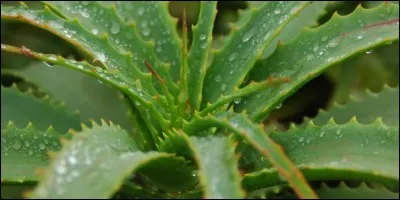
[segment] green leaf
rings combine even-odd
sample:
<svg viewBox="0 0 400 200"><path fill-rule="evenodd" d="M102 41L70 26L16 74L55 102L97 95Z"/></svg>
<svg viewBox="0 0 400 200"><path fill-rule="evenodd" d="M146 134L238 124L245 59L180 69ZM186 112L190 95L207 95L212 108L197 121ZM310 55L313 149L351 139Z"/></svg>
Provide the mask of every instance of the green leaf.
<svg viewBox="0 0 400 200"><path fill-rule="evenodd" d="M281 185L277 186L264 188L249 192L247 199L268 199L273 198L276 194L276 196L283 192L291 189L290 188L288 185ZM297 198L296 195L292 194L291 193L292 198L296 199ZM274 197L276 198L278 197Z"/></svg>
<svg viewBox="0 0 400 200"><path fill-rule="evenodd" d="M189 123L183 125L183 129L189 134L193 134L210 127L218 127L225 128L241 137L242 137L254 147L277 168L282 176L286 178L296 192L300 197L307 198L316 197L301 173L286 156L282 148L265 134L262 126L254 124L248 119L246 114L240 114L227 112L215 117L210 115L204 118L196 117Z"/></svg>
<svg viewBox="0 0 400 200"><path fill-rule="evenodd" d="M141 37L147 41L154 41L155 45L156 54L160 60L170 63L170 74L173 80L175 81L179 80L179 75L181 63L181 55L180 48L181 42L176 30L177 22L169 13L168 8L168 2L156 1L137 1L133 2L121 1L111 2L116 5L117 12L125 22L135 22L139 30L137 30Z"/></svg>
<svg viewBox="0 0 400 200"><path fill-rule="evenodd" d="M379 119L372 124L367 125L358 123L354 117L348 124L338 125L332 120L323 126L315 126L311 121L305 129L300 129L293 126L287 132L274 132L269 135L273 140L282 145L288 156L299 169L301 170L308 181L350 180L371 181L382 183L394 190L398 191L399 177L398 165L399 155L399 131L398 127L388 127ZM243 181L243 185L246 189L253 190L262 187L268 187L286 183L286 180L281 178L275 168L267 168L257 172L251 173L246 175Z"/></svg>
<svg viewBox="0 0 400 200"><path fill-rule="evenodd" d="M144 41L137 31L143 29L140 27L133 23L126 23L119 17L115 6L110 7L106 7L97 2L60 1L58 2L52 1L54 2L46 2L47 5L56 10L68 19L78 18L80 23L97 35L98 34L107 34L110 39L110 43L117 48L125 52L131 52L134 65L138 67L141 71L152 72L146 68L144 61L146 61L152 66L153 66L158 75L164 79L165 83L160 83L158 79L153 79L154 84L161 88L160 84L166 84L169 89L173 94L177 94L177 85L172 80L168 70L168 66L157 58L154 51L159 51L154 48L155 43Z"/></svg>
<svg viewBox="0 0 400 200"><path fill-rule="evenodd" d="M296 17L287 24L279 34L264 51L262 57L265 58L269 56L274 52L279 41L285 43L297 38L303 29L305 27L309 27L313 25L317 24L317 18L326 13L325 9L329 3L328 1L314 1L297 15L299 16Z"/></svg>
<svg viewBox="0 0 400 200"><path fill-rule="evenodd" d="M97 125L94 121L91 129L84 126L82 132L74 134L72 140L66 143L46 171L39 184L30 196L32 198L108 198L117 190L124 180L132 171L136 170L147 162L163 157L170 157L169 155L152 152L151 153L133 152L138 150L138 146L129 136L126 131L112 124L108 125L104 120L101 125Z"/></svg>
<svg viewBox="0 0 400 200"><path fill-rule="evenodd" d="M225 137L189 137L182 131L176 130L165 135L165 140L159 148L162 151L169 152L173 152L180 156L184 156L188 160L194 161L197 165L199 170L198 174L192 174L198 177L203 188L203 198L243 198L244 193L240 185L240 175L237 166L237 162L235 156L233 141L229 138ZM198 196L199 192L194 192L193 195Z"/></svg>
<svg viewBox="0 0 400 200"><path fill-rule="evenodd" d="M47 67L41 63L33 63L30 67L15 71L11 71L26 80L35 83L39 88L54 99L64 102L66 107L70 110L78 110L81 121L91 118L99 122L100 119L110 120L122 126L128 130L132 130L132 125L126 115L126 111L129 110L129 106L120 96L121 94L101 83L96 79L79 72L57 66L53 67Z"/></svg>
<svg viewBox="0 0 400 200"><path fill-rule="evenodd" d="M28 91L24 93L18 90L15 84L12 87L8 88L1 86L1 126L2 128L6 126L9 120L14 121L18 127L22 127L31 121L40 129L45 130L51 125L59 132L66 132L70 128L79 129L79 124L80 122L79 117L67 111L64 107L62 103L56 103L48 96L46 96L41 99L34 96L32 89L28 89Z"/></svg>
<svg viewBox="0 0 400 200"><path fill-rule="evenodd" d="M233 142L232 140L225 137L217 137L201 138L191 137L190 139L192 148L195 153L195 157L199 166L199 177L200 181L204 187L204 198L210 199L229 198L244 198L244 193L240 185L240 176L235 158Z"/></svg>
<svg viewBox="0 0 400 200"><path fill-rule="evenodd" d="M397 43L391 45L385 46L371 50L362 55L350 60L348 60L330 69L326 73L335 84L335 89L330 103L336 102L342 104L346 103L351 95L357 95L364 92L365 89L369 89L373 92L378 92L387 84L392 87L399 85L399 60L397 56L399 53L399 44Z"/></svg>
<svg viewBox="0 0 400 200"><path fill-rule="evenodd" d="M115 198L118 199L126 199L126 198L130 199L134 198L153 199L166 199L170 198L168 194L165 194L160 192L156 192L149 189L143 187L139 185L136 185L132 183L126 182L125 181L121 188L115 196L119 195L118 196L121 198Z"/></svg>
<svg viewBox="0 0 400 200"><path fill-rule="evenodd" d="M218 2L201 2L201 6L200 10L199 19L196 25L192 27L193 33L193 39L191 49L188 58L188 62L189 70L187 76L188 76L189 90L189 101L191 106L196 110L200 109L201 98L204 78L205 76L208 58L208 53L213 39L212 36L212 31L214 26L214 22L217 12L216 7Z"/></svg>
<svg viewBox="0 0 400 200"><path fill-rule="evenodd" d="M373 93L368 90L358 99L354 97L349 100L351 101L343 105L335 104L330 108L326 111L322 110L321 109L317 117L312 120L317 125L322 125L326 123L330 118L334 118L335 122L342 124L347 122L354 116L356 116L359 122L367 124L368 123L372 123L377 117L381 117L384 123L388 125L399 126L399 87L391 88L386 85L382 91L378 93Z"/></svg>
<svg viewBox="0 0 400 200"><path fill-rule="evenodd" d="M32 58L39 60L44 61L51 64L65 67L79 71L92 76L101 80L105 83L109 84L123 92L129 97L131 101L137 101L134 103L138 106L143 105L147 110L148 116L150 121L150 114L155 118L162 128L166 129L171 123L165 119L159 111L164 111L161 106L160 99L162 100L160 96L156 96L152 97L145 92L141 89L141 83L138 79L135 83L126 83L120 76L116 76L113 72L99 70L99 68L94 67L86 62L79 62L72 60L64 59L62 56L48 55L34 52L24 47L20 48L2 44L1 47L2 51L10 52L14 53L27 55Z"/></svg>
<svg viewBox="0 0 400 200"><path fill-rule="evenodd" d="M273 2L267 2L259 8L253 8L250 19L238 31L234 32L230 42L219 51L215 53L211 66L208 68L204 83L203 98L203 104L209 102L213 102L222 94L228 94L233 91L234 87L240 84L253 66L257 59L265 48L269 45L273 38L277 36L283 27L299 13L303 9L310 3L308 2L287 2L283 3Z"/></svg>
<svg viewBox="0 0 400 200"><path fill-rule="evenodd" d="M329 186L324 182L316 191L321 199L398 199L400 194L391 191L382 186L376 188L372 188L368 186L364 181L359 186L353 187L348 186L345 182L341 182L338 187L333 187ZM287 193L279 196L282 197L292 199L296 198L295 196Z"/></svg>
<svg viewBox="0 0 400 200"><path fill-rule="evenodd" d="M105 69L99 67L97 70L104 73L111 73L126 84L130 83L136 80L140 80L143 88L149 94L154 95L157 93L152 84L150 73L142 73L133 63L132 58L132 54L128 52L123 52L112 46L108 34L96 35L89 30L82 26L78 19L67 20L62 18L55 14L47 7L43 10L34 10L22 5L18 7L11 7L1 6L2 13L1 14L2 21L20 21L48 31L60 37L74 46L85 55L90 62L98 65L102 65Z"/></svg>
<svg viewBox="0 0 400 200"><path fill-rule="evenodd" d="M340 16L335 14L330 21L323 25L314 29L304 29L301 35L295 40L287 44L281 44L273 54L265 60L261 60L249 74L251 80L262 80L269 76L278 76L291 77L293 81L289 84L282 85L248 97L237 106L235 110L247 110L254 120L260 120L271 111L285 99L308 81L320 74L329 67L352 56L362 53L372 48L382 45L391 43L398 40L398 16L399 14L398 5L388 3L384 3L377 7L370 9L365 9L359 6L352 14L345 16Z"/></svg>
<svg viewBox="0 0 400 200"><path fill-rule="evenodd" d="M171 157L163 157L148 163L142 166L142 169L138 171L140 173L149 178L151 182L156 186L164 190L172 192L177 192L184 191L193 187L197 182L197 178L198 177L194 176L195 172L194 169L189 168L186 163L184 159L171 159Z"/></svg>
<svg viewBox="0 0 400 200"><path fill-rule="evenodd" d="M1 172L2 188L4 183L15 182L37 182L39 177L37 173L37 169L42 169L48 165L48 151L57 151L61 148L60 141L62 135L56 132L51 126L46 130L39 130L30 123L24 128L18 128L11 120L1 131ZM65 135L65 137L70 137L70 135Z"/></svg>
<svg viewBox="0 0 400 200"><path fill-rule="evenodd" d="M399 193L395 193L389 190L382 186L378 188L371 188L364 183L364 182L359 186L355 188L351 188L344 183L346 182L341 182L339 186L337 187L330 187L326 184L322 184L321 188L317 189L316 191L320 197L324 199L328 198L347 199L398 199L399 197Z"/></svg>
<svg viewBox="0 0 400 200"><path fill-rule="evenodd" d="M232 102L233 100L235 104L239 103L242 97L261 91L274 86L281 83L290 82L290 78L275 78L269 77L266 81L258 82L252 82L246 86L242 88L238 89L240 88L235 87L233 92L231 94L227 95L223 95L218 98L215 103L211 104L207 104L207 108L206 106L199 114L200 116L204 116L217 109L221 109L222 105Z"/></svg>

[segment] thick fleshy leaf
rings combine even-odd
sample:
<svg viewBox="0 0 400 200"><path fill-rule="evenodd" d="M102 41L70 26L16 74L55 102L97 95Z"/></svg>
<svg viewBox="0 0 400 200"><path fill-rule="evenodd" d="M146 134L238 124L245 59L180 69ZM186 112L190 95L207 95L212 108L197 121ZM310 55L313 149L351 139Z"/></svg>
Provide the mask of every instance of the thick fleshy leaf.
<svg viewBox="0 0 400 200"><path fill-rule="evenodd" d="M141 37L147 41L153 41L155 45L156 54L162 61L170 63L170 74L175 81L179 80L179 75L181 63L181 53L180 48L181 42L176 30L177 20L170 15L168 9L168 2L158 1L118 1L116 2L111 2L116 5L118 13L125 22L136 22L137 30Z"/></svg>
<svg viewBox="0 0 400 200"><path fill-rule="evenodd" d="M217 109L223 110L220 108L226 104L231 103L232 101L236 104L240 103L242 97L255 93L262 91L268 88L273 87L278 84L289 82L291 81L290 78L277 78L269 77L266 81L258 82L252 82L246 86L240 89L235 87L234 91L231 94L227 95L223 95L218 98L215 103L211 104L207 104L207 108L206 106L199 114L200 116L204 116L208 114Z"/></svg>
<svg viewBox="0 0 400 200"><path fill-rule="evenodd" d="M55 102L48 96L43 97L42 99L35 96L30 88L27 92L20 92L15 84L11 87L1 87L1 126L2 128L6 126L9 120L14 121L17 126L21 128L24 127L31 121L40 129L45 130L51 125L58 131L62 133L67 131L70 128L79 129L80 120L79 116L67 111L63 105Z"/></svg>
<svg viewBox="0 0 400 200"><path fill-rule="evenodd" d="M144 165L138 172L147 177L154 186L156 186L164 190L172 192L178 192L187 190L192 188L197 182L197 178L194 170L187 166L185 159L172 159L169 157L163 157L165 158L160 158Z"/></svg>
<svg viewBox="0 0 400 200"><path fill-rule="evenodd" d="M167 68L166 64L161 62L156 56L154 51L160 51L154 47L155 43L149 42L145 42L137 32L137 30L141 30L142 28L133 23L127 24L119 17L115 6L111 7L105 7L98 2L60 1L45 2L54 9L55 9L64 16L69 19L78 18L80 23L95 34L107 34L110 39L110 43L121 50L131 52L132 54L132 60L135 66L136 66L142 71L151 73L151 71L145 67L144 61L148 62L155 70L160 77L162 77L165 82L161 83L157 79L153 79L154 84L159 86L159 90L161 86L157 84L165 84L173 94L177 94L177 85L172 80Z"/></svg>
<svg viewBox="0 0 400 200"><path fill-rule="evenodd" d="M219 51L215 53L211 66L207 69L207 73L204 80L203 99L203 104L209 102L213 102L222 94L228 94L232 92L235 86L239 85L253 66L257 59L265 48L269 45L273 38L277 36L284 26L309 4L309 2L267 2L259 8L253 8L250 19L237 31L233 33L230 42ZM221 87L214 87L218 85Z"/></svg>
<svg viewBox="0 0 400 200"><path fill-rule="evenodd" d="M276 48L278 41L286 43L298 37L304 27L309 27L313 25L317 24L317 19L321 16L326 13L325 9L329 2L327 1L314 1L312 3L299 13L299 15L287 24L280 33L263 52L262 58L266 58L272 54Z"/></svg>
<svg viewBox="0 0 400 200"><path fill-rule="evenodd" d="M288 158L281 147L267 136L264 132L262 126L252 123L245 114L240 114L227 112L217 116L219 117L208 116L204 118L196 117L189 123L184 124L184 130L189 134L194 134L202 130L212 127L216 127L225 128L243 138L255 148L277 168L281 176L286 178L293 188L298 196L305 198L316 198L315 194L310 187L300 171L298 170Z"/></svg>
<svg viewBox="0 0 400 200"><path fill-rule="evenodd" d="M138 146L129 136L126 131L112 124L108 125L106 122L102 121L102 125L97 125L94 121L92 128L83 127L83 131L74 134L71 141L66 142L61 150L48 168L40 181L40 183L30 195L30 198L109 198L119 187L125 178L127 178L132 171L136 170L145 163L158 158L171 156L165 154L161 154L153 152L149 153L138 152Z"/></svg>
<svg viewBox="0 0 400 200"><path fill-rule="evenodd" d="M316 191L319 196L323 199L329 198L346 199L398 199L399 197L399 193L396 193L389 190L384 187L381 186L377 188L372 188L368 186L367 185L367 184L363 182L362 184L355 188L350 188L352 187L347 186L345 182L341 182L339 186L337 187L330 187L326 184L322 184L321 188L317 189Z"/></svg>
<svg viewBox="0 0 400 200"><path fill-rule="evenodd" d="M169 126L169 122L163 117L160 111L163 111L160 104L160 96L150 97L146 92L141 89L141 83L138 79L135 83L126 83L120 76L116 76L111 72L94 67L86 62L78 62L73 60L69 60L59 56L43 54L35 52L24 47L20 48L2 44L1 47L2 51L10 52L25 55L35 59L41 60L54 65L58 65L64 67L76 70L92 76L99 79L105 83L109 84L123 92L129 97L131 101L135 101L135 104L139 106L144 105L142 106L146 108L148 120L150 120L150 114L157 120L164 129Z"/></svg>
<svg viewBox="0 0 400 200"><path fill-rule="evenodd" d="M280 194L289 190L290 190L290 187L287 185L278 185L280 186L269 187L256 190L249 192L247 199L270 199L274 197L279 195ZM295 195L291 193L291 197L292 195L295 200L297 198L296 195Z"/></svg>
<svg viewBox="0 0 400 200"><path fill-rule="evenodd" d="M388 125L399 126L399 87L393 88L386 86L381 92L377 93L373 93L367 90L361 97L357 98L351 98L349 103L343 105L335 104L330 108L327 111L321 110L317 117L312 120L317 125L322 125L326 123L329 119L333 117L335 121L340 124L343 124L349 121L354 116L356 116L358 121L365 124L373 122L377 117L381 117L384 123Z"/></svg>
<svg viewBox="0 0 400 200"><path fill-rule="evenodd" d="M240 175L237 166L237 162L235 159L233 141L225 137L217 137L201 138L191 137L190 139L192 148L195 153L195 157L199 165L199 178L204 187L204 197L213 199L228 198L243 198L244 194L240 184Z"/></svg>
<svg viewBox="0 0 400 200"><path fill-rule="evenodd" d="M376 120L373 124L360 124L354 117L348 124L338 125L332 120L323 126L316 126L310 122L306 128L302 129L294 127L285 132L274 132L269 135L272 139L283 146L288 156L299 169L301 170L308 181L350 180L371 181L382 183L394 190L398 191L399 177L399 131L398 127L389 127L383 124L380 119ZM251 190L263 187L267 187L286 183L286 180L280 177L276 169L272 168L268 168L252 173L246 175L243 181L243 186L247 189Z"/></svg>
<svg viewBox="0 0 400 200"><path fill-rule="evenodd" d="M399 53L399 42L391 45L385 46L368 51L364 54L344 62L330 69L326 73L330 79L336 84L330 103L338 102L340 105L348 102L350 96L357 96L365 91L366 88L374 92L380 92L386 83L391 87L399 85L399 57L397 56Z"/></svg>
<svg viewBox="0 0 400 200"><path fill-rule="evenodd" d="M39 130L30 123L24 128L18 128L11 120L6 127L2 128L1 133L1 170L2 188L3 186L3 181L6 184L10 182L34 182L38 181L39 177L37 170L47 167L48 163L48 151L57 151L61 148L60 139L62 135L56 132L51 126L46 130ZM70 135L65 135L65 137L70 137Z"/></svg>
<svg viewBox="0 0 400 200"><path fill-rule="evenodd" d="M316 189L316 193L318 194L321 199L398 199L400 194L391 191L382 186L378 186L377 188L373 188L369 186L364 182L359 185L355 187L348 186L345 182L341 182L338 186L333 187L329 186L325 183L322 183L320 187ZM293 194L288 193L279 195L280 198L293 199L297 198ZM275 196L271 198L276 198L279 196Z"/></svg>
<svg viewBox="0 0 400 200"><path fill-rule="evenodd" d="M15 71L12 72L22 77L24 80L32 82L42 90L54 99L64 102L66 107L70 110L79 110L79 116L82 121L91 118L99 122L101 118L106 120L110 120L120 125L130 131L132 128L131 122L127 119L126 112L129 108L129 107L120 96L121 94L101 83L96 79L79 72L73 70L60 67L48 67L42 63L33 63L30 67Z"/></svg>
<svg viewBox="0 0 400 200"><path fill-rule="evenodd" d="M213 39L212 36L212 31L214 26L214 22L217 12L216 8L217 2L211 2L204 1L206 2L201 2L201 6L200 10L199 19L196 25L192 27L193 33L193 39L192 44L188 58L188 62L189 70L187 76L188 76L189 92L189 101L191 105L194 109L199 110L200 106L204 79L208 60L208 53Z"/></svg>
<svg viewBox="0 0 400 200"><path fill-rule="evenodd" d="M399 37L398 18L399 12L398 5L390 3L384 3L377 7L370 9L365 9L359 6L352 14L345 16L340 16L336 14L325 24L314 29L305 29L298 38L287 44L281 44L271 56L264 60L261 60L249 74L251 80L262 80L269 76L283 76L292 78L292 82L289 84L282 85L248 97L237 106L235 110L247 110L254 120L260 120L271 111L285 99L308 81L315 77L331 66L350 57L366 51L372 48L397 41Z"/></svg>
<svg viewBox="0 0 400 200"><path fill-rule="evenodd" d="M55 14L47 7L43 10L34 10L22 4L18 7L11 7L1 6L1 19L7 21L20 21L48 31L60 37L74 46L85 55L90 63L103 66L103 68L99 67L97 71L111 73L122 81L127 84L136 80L140 80L143 88L149 94L154 95L157 93L151 81L151 74L141 72L133 63L132 58L132 54L128 52L123 52L111 45L108 34L98 35L82 26L78 19L65 19Z"/></svg>
<svg viewBox="0 0 400 200"><path fill-rule="evenodd" d="M203 194L203 198L243 198L244 194L240 184L240 176L237 164L234 145L231 138L223 137L189 137L183 132L177 130L164 135L166 141L163 141L159 147L160 151L173 152L180 156L184 156L188 160L192 161L197 164L199 170L197 174L192 174L198 177L202 186L203 191L194 192L192 195L197 196Z"/></svg>

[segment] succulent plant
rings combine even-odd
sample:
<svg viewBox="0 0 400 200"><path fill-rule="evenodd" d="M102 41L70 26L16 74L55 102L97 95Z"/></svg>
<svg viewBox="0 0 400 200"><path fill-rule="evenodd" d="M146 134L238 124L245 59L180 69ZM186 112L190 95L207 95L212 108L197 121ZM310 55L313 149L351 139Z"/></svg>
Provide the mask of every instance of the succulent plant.
<svg viewBox="0 0 400 200"><path fill-rule="evenodd" d="M239 13L238 21L230 24L231 30L228 36L213 40L213 27L217 12L217 2L201 2L198 21L192 28L192 40L188 41L185 9L183 12L183 27L181 36L177 30L177 20L169 14L167 2L61 2L44 2L44 7L35 7L24 4L1 6L1 24L18 22L24 26L36 27L62 39L65 43L57 48L74 50L76 57L62 56L48 50L39 51L26 45L1 44L2 53L21 55L39 61L29 68L13 69L2 69L2 76L18 77L20 82L1 87L2 126L1 137L1 178L2 198L23 196L29 198L259 198L366 198L375 197L398 198L399 171L399 88L386 85L378 94L367 90L344 105L337 104L313 118L306 118L301 125L292 124L286 131L277 130L263 123L274 110L279 109L284 101L311 80L317 77L334 65L375 48L399 41L399 9L397 4L386 2L367 9L359 6L345 17L335 13L325 24L317 24L330 3L323 2L248 2L248 7ZM41 68L42 62L50 67Z"/></svg>

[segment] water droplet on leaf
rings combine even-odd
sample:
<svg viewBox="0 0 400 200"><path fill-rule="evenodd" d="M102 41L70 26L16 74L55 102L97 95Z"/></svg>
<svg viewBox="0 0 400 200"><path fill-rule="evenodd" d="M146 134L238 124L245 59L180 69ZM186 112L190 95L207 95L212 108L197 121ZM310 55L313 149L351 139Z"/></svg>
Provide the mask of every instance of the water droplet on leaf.
<svg viewBox="0 0 400 200"><path fill-rule="evenodd" d="M217 82L220 82L221 81L221 77L222 76L219 75L215 76L214 80Z"/></svg>
<svg viewBox="0 0 400 200"><path fill-rule="evenodd" d="M241 101L241 97L238 97L234 99L234 103L237 104L239 104Z"/></svg>
<svg viewBox="0 0 400 200"><path fill-rule="evenodd" d="M224 91L225 91L226 87L227 87L226 84L222 84L221 86L221 90Z"/></svg>
<svg viewBox="0 0 400 200"><path fill-rule="evenodd" d="M229 57L229 61L232 61L236 59L238 55L238 54L239 53L236 52L232 53Z"/></svg>
<svg viewBox="0 0 400 200"><path fill-rule="evenodd" d="M329 41L328 46L334 48L332 47L337 47L340 43L340 37L335 37L337 38L333 38L333 39Z"/></svg>
<svg viewBox="0 0 400 200"><path fill-rule="evenodd" d="M22 145L20 140L15 140L13 146L11 147L15 150L19 150L20 149Z"/></svg>
<svg viewBox="0 0 400 200"><path fill-rule="evenodd" d="M116 34L119 33L120 29L120 27L119 23L118 23L114 21L113 21L111 26L111 30L110 30L112 34Z"/></svg>
<svg viewBox="0 0 400 200"><path fill-rule="evenodd" d="M205 34L201 34L200 36L200 40L202 40L206 39L206 35Z"/></svg>

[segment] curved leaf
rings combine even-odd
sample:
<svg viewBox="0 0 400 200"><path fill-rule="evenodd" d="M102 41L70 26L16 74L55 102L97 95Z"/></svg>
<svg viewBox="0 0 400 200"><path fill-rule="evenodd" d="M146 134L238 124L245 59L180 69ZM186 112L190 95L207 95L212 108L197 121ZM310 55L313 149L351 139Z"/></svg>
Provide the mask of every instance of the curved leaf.
<svg viewBox="0 0 400 200"><path fill-rule="evenodd" d="M243 198L244 193L240 185L240 175L238 170L234 151L235 147L231 138L223 137L188 137L183 131L174 131L165 135L165 140L159 147L160 151L173 152L190 160L195 162L199 169L198 174L193 174L194 176L198 176L203 189L203 198ZM201 192L190 192L190 194L183 194L184 196L189 195L199 196Z"/></svg>
<svg viewBox="0 0 400 200"><path fill-rule="evenodd" d="M67 142L46 171L40 183L30 195L30 198L105 198L109 197L117 190L124 179L134 170L136 170L145 163L158 158L167 156L169 155L152 152L151 153L133 152L139 149L137 145L121 127L112 124L108 125L106 122L102 121L102 125L97 125L94 121L92 128L83 127L83 131L73 135L72 140Z"/></svg>
<svg viewBox="0 0 400 200"><path fill-rule="evenodd" d="M269 56L273 53L276 48L278 41L286 43L298 37L304 27L310 27L313 25L317 24L317 19L322 15L326 13L325 10L329 3L328 1L314 1L308 6L298 14L298 16L288 23L279 34L264 51L261 58L265 58Z"/></svg>
<svg viewBox="0 0 400 200"><path fill-rule="evenodd" d="M96 35L81 25L78 19L68 20L64 19L55 14L47 7L43 10L34 10L29 8L23 4L18 7L11 7L1 6L1 19L7 21L20 21L48 31L62 38L76 47L86 55L91 63L101 65L106 69L98 68L99 71L111 73L127 84L133 82L137 79L141 81L142 86L149 94L154 95L157 93L152 84L150 73L143 73L134 65L131 58L132 54L128 52L122 52L112 46L107 35L108 34Z"/></svg>
<svg viewBox="0 0 400 200"><path fill-rule="evenodd" d="M276 51L268 58L259 62L249 75L251 80L262 80L269 76L283 76L292 78L292 82L289 84L282 85L248 97L237 106L235 110L247 110L254 120L259 120L271 111L287 97L294 93L294 91L332 65L372 48L397 41L399 36L398 21L399 10L397 5L389 3L385 3L371 9L366 9L359 7L350 15L344 16L334 15L330 21L323 25L314 29L305 29L297 39L287 44L279 45Z"/></svg>
<svg viewBox="0 0 400 200"><path fill-rule="evenodd" d="M31 89L24 93L18 90L15 84L12 87L8 88L1 86L1 127L6 126L9 120L14 121L18 127L22 127L31 121L40 129L45 130L50 125L54 126L59 132L66 132L70 128L79 129L79 125L80 121L78 116L67 111L62 104L58 103L57 104L47 96L46 96L41 99L34 96Z"/></svg>
<svg viewBox="0 0 400 200"><path fill-rule="evenodd" d="M377 93L372 93L368 89L362 97L358 99L354 98L350 98L350 102L343 105L335 104L327 111L321 110L317 117L313 119L313 123L317 125L322 125L326 123L330 118L334 118L337 123L342 124L348 122L352 116L357 116L358 121L362 123L372 123L377 117L381 117L384 123L388 125L399 126L399 87L391 88L386 85L381 92Z"/></svg>
<svg viewBox="0 0 400 200"><path fill-rule="evenodd" d="M151 180L149 181L156 186L164 190L172 192L178 192L187 190L193 187L197 182L197 178L195 175L195 171L187 166L184 159L172 159L169 157L163 157L143 165L141 169L137 171Z"/></svg>
<svg viewBox="0 0 400 200"><path fill-rule="evenodd" d="M191 137L190 139L192 148L195 153L195 158L199 165L199 178L204 187L204 197L207 198L217 199L224 198L243 198L244 193L240 185L240 176L234 154L234 150L233 141L225 137L219 137L201 138Z"/></svg>
<svg viewBox="0 0 400 200"><path fill-rule="evenodd" d="M382 186L376 188L372 188L368 186L364 181L359 186L355 187L351 187L347 186L345 182L341 182L338 187L333 187L329 186L324 182L317 190L316 188L316 193L323 199L399 199L399 193L395 193L389 190ZM295 196L287 193L279 196L285 198L294 199Z"/></svg>
<svg viewBox="0 0 400 200"><path fill-rule="evenodd" d="M133 128L126 115L126 111L130 108L119 95L121 94L101 83L97 80L82 73L60 67L47 67L42 63L34 63L29 67L16 71L12 71L12 73L16 74L28 81L32 82L54 99L65 102L66 107L71 110L78 110L81 121L91 118L99 122L100 119L110 120L122 126L128 130Z"/></svg>
<svg viewBox="0 0 400 200"><path fill-rule="evenodd" d="M297 14L309 4L309 2L266 2L262 7L253 9L251 18L238 31L234 32L229 43L219 51L214 54L213 62L207 70L207 73L204 81L203 100L203 104L209 102L213 103L221 94L228 94L233 91L234 87L240 84L253 66L257 58L265 48L289 21L293 19ZM221 86L216 88L215 85Z"/></svg>
<svg viewBox="0 0 400 200"><path fill-rule="evenodd" d="M385 187L373 188L368 187L364 182L359 186L355 188L351 188L348 186L343 182L342 181L338 187L330 187L326 184L322 184L321 188L317 189L316 191L321 198L336 198L345 199L343 198L350 199L398 199L399 197L399 193L395 193L388 190Z"/></svg>
<svg viewBox="0 0 400 200"><path fill-rule="evenodd" d="M184 130L189 134L193 134L207 128L216 126L217 127L225 128L243 138L247 141L254 147L278 169L280 174L287 179L295 191L297 195L303 198L316 198L315 194L310 187L300 171L292 163L285 154L282 148L265 134L262 127L251 122L245 114L241 114L226 112L217 117L209 116L204 118L196 117L189 123L184 124Z"/></svg>
<svg viewBox="0 0 400 200"><path fill-rule="evenodd" d="M110 37L110 42L116 47L121 50L131 52L134 65L138 67L141 71L152 72L144 66L144 61L148 62L155 70L160 77L162 77L165 82L161 83L156 79L153 80L154 84L161 86L157 84L165 84L173 94L177 94L177 85L172 80L165 63L163 63L156 57L155 52L154 43L150 42L145 42L137 32L137 29L141 30L142 28L133 23L125 23L118 15L116 6L110 7L105 7L98 2L61 1L57 2L53 1L51 2L46 2L46 4L57 10L60 13L70 19L77 17L82 25L91 30L95 34L106 34Z"/></svg>
<svg viewBox="0 0 400 200"><path fill-rule="evenodd" d="M217 4L216 0L213 2L201 2L201 6L200 10L199 19L196 25L192 27L193 33L193 39L192 44L188 58L188 62L189 70L187 76L188 76L189 92L189 101L191 105L195 110L199 110L201 101L203 85L204 78L205 76L208 58L208 53L213 39L212 36L212 31L214 26L214 22L217 12L216 8Z"/></svg>
<svg viewBox="0 0 400 200"><path fill-rule="evenodd" d="M293 162L303 173L307 180L312 181L345 180L356 180L380 182L398 191L399 177L399 131L398 127L388 127L379 119L372 124L367 125L358 123L354 117L348 124L338 125L332 120L323 126L315 126L311 121L305 129L301 129L293 127L285 132L274 132L269 135L272 139L283 146L288 156ZM272 168L267 168L260 171L252 173L246 175L243 181L243 187L251 190L286 183L285 179L280 178L276 169Z"/></svg>
<svg viewBox="0 0 400 200"><path fill-rule="evenodd" d="M170 63L170 74L173 80L175 81L179 80L179 75L181 63L181 55L180 48L181 42L176 30L177 20L170 15L168 9L168 2L158 1L137 1L133 2L123 1L111 2L115 4L119 15L127 22L135 22L139 28L137 30L142 38L148 41L154 41L155 45L156 53L160 60Z"/></svg>
<svg viewBox="0 0 400 200"><path fill-rule="evenodd" d="M1 131L1 172L2 188L4 183L15 182L36 182L39 177L36 171L48 166L48 151L57 151L61 148L60 139L62 135L56 132L51 126L46 130L43 131L38 129L30 122L25 128L18 128L11 120ZM68 134L64 137L71 137Z"/></svg>
<svg viewBox="0 0 400 200"><path fill-rule="evenodd" d="M128 95L131 101L137 101L135 105L144 105L149 113L151 113L152 116L157 119L161 126L165 129L169 126L170 122L165 119L164 118L159 111L160 111L160 96L151 97L141 89L141 83L138 79L135 83L127 83L119 76L117 76L111 72L99 70L98 68L94 67L86 62L79 62L72 60L64 59L62 56L48 55L34 52L24 47L20 48L15 47L7 45L1 44L2 51L5 51L20 54L26 55L32 58L44 61L51 64L58 65L76 70L92 76L97 78L117 88L121 91ZM149 115L148 115L150 120L150 114Z"/></svg>

